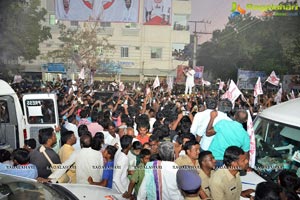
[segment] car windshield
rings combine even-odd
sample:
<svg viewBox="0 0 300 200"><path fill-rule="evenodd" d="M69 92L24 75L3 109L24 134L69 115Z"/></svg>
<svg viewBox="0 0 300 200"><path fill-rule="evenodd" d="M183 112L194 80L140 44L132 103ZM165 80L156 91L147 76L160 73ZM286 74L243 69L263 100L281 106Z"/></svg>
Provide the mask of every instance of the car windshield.
<svg viewBox="0 0 300 200"><path fill-rule="evenodd" d="M29 179L26 179L19 177L3 174L0 173L0 199L17 200L21 199L24 200L56 200L69 199L66 194L65 196L63 193L59 193L55 190L48 186Z"/></svg>
<svg viewBox="0 0 300 200"><path fill-rule="evenodd" d="M275 122L264 118L258 117L255 121L254 126L256 141L256 155L257 171L262 175L267 176L263 178L277 180L277 176L282 169L289 169L297 171L299 166L299 163L292 161L292 157L296 150L300 150L300 128L296 127L289 126L285 124Z"/></svg>

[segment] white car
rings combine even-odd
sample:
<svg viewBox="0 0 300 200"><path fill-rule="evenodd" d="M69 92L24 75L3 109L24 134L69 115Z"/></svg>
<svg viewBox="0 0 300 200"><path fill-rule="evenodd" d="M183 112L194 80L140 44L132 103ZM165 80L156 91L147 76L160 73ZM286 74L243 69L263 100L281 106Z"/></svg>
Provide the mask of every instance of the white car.
<svg viewBox="0 0 300 200"><path fill-rule="evenodd" d="M0 200L56 200L112 200L119 200L123 199L121 194L112 190L111 189L99 186L78 184L62 184L44 183L40 183L35 180L6 174L0 173Z"/></svg>

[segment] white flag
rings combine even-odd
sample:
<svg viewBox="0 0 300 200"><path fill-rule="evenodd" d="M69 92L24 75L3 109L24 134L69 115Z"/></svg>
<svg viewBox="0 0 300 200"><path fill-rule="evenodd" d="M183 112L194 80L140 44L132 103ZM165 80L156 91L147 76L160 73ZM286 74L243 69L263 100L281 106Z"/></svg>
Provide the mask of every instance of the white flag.
<svg viewBox="0 0 300 200"><path fill-rule="evenodd" d="M172 91L174 82L174 80L173 76L168 76L167 79L168 91Z"/></svg>
<svg viewBox="0 0 300 200"><path fill-rule="evenodd" d="M258 77L257 81L254 88L254 97L258 97L256 96L263 94L262 86L260 77Z"/></svg>
<svg viewBox="0 0 300 200"><path fill-rule="evenodd" d="M223 90L225 83L226 82L221 81L219 82L219 86L218 90Z"/></svg>
<svg viewBox="0 0 300 200"><path fill-rule="evenodd" d="M132 89L133 91L136 90L136 83L134 81Z"/></svg>
<svg viewBox="0 0 300 200"><path fill-rule="evenodd" d="M253 125L252 118L250 113L248 109L247 111L248 115L247 126L247 131L249 135L250 139L250 145L249 156L250 154L249 162L249 166L253 168L255 167L256 148L255 135Z"/></svg>
<svg viewBox="0 0 300 200"><path fill-rule="evenodd" d="M124 91L125 87L123 83L124 82L119 82L119 91L122 92Z"/></svg>
<svg viewBox="0 0 300 200"><path fill-rule="evenodd" d="M208 86L212 85L211 84L210 82L203 79L202 80L202 84Z"/></svg>
<svg viewBox="0 0 300 200"><path fill-rule="evenodd" d="M269 77L268 77L266 81L274 85L278 86L279 84L280 79L277 77L274 71L272 71Z"/></svg>
<svg viewBox="0 0 300 200"><path fill-rule="evenodd" d="M221 99L226 99L226 98L230 100L232 103L232 104L234 108L235 102L235 100L242 94L241 92L236 85L232 79L230 82L230 84L228 89L221 97Z"/></svg>
<svg viewBox="0 0 300 200"><path fill-rule="evenodd" d="M157 75L154 81L152 88L153 86L153 90L154 89L160 86L160 82L158 77Z"/></svg>
<svg viewBox="0 0 300 200"><path fill-rule="evenodd" d="M85 78L85 71L84 67L82 67L80 72L78 78L84 80Z"/></svg>
<svg viewBox="0 0 300 200"><path fill-rule="evenodd" d="M282 88L280 88L277 93L275 97L274 96L274 100L276 103L277 104L281 103L282 93Z"/></svg>

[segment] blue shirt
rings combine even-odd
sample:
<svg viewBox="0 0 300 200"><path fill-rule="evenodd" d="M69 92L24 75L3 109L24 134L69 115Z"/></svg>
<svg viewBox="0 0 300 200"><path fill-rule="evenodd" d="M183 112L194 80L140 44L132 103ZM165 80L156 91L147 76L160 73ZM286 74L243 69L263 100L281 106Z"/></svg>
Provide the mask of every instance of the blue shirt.
<svg viewBox="0 0 300 200"><path fill-rule="evenodd" d="M216 133L209 147L209 152L210 150L213 154L216 160L223 160L225 150L230 146L237 146L241 148L247 153L250 149L250 138L247 132L243 127L242 124L236 121L221 120L213 127Z"/></svg>
<svg viewBox="0 0 300 200"><path fill-rule="evenodd" d="M102 180L103 178L103 180L107 180L108 182L107 181L107 186L105 187L112 188L113 177L114 161L108 161L105 165L103 172Z"/></svg>
<svg viewBox="0 0 300 200"><path fill-rule="evenodd" d="M24 177L26 178L35 179L38 177L38 174L36 166L32 164L22 165L20 165L14 166L1 163L0 164L0 172L6 174L7 174Z"/></svg>

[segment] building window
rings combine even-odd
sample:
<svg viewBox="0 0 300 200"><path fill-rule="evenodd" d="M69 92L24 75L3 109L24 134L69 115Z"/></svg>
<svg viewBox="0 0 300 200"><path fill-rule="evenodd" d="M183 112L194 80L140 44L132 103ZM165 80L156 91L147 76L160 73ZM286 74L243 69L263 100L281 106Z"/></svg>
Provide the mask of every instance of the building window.
<svg viewBox="0 0 300 200"><path fill-rule="evenodd" d="M126 23L125 26L125 28L130 28L134 29L137 28L137 23Z"/></svg>
<svg viewBox="0 0 300 200"><path fill-rule="evenodd" d="M162 48L151 48L151 58L155 58L153 59L157 58L161 58L162 56Z"/></svg>
<svg viewBox="0 0 300 200"><path fill-rule="evenodd" d="M70 25L73 26L78 26L79 25L78 21L70 21Z"/></svg>
<svg viewBox="0 0 300 200"><path fill-rule="evenodd" d="M56 19L55 15L50 14L49 17L49 25L55 25L56 23Z"/></svg>
<svg viewBox="0 0 300 200"><path fill-rule="evenodd" d="M121 55L122 59L124 57L129 57L129 48L127 47L121 47Z"/></svg>
<svg viewBox="0 0 300 200"><path fill-rule="evenodd" d="M101 22L100 25L102 27L111 27L111 22Z"/></svg>
<svg viewBox="0 0 300 200"><path fill-rule="evenodd" d="M189 29L188 22L187 24L188 18L188 16L186 15L174 15L173 22L174 22L173 24L173 28L174 30L183 31L188 31Z"/></svg>

